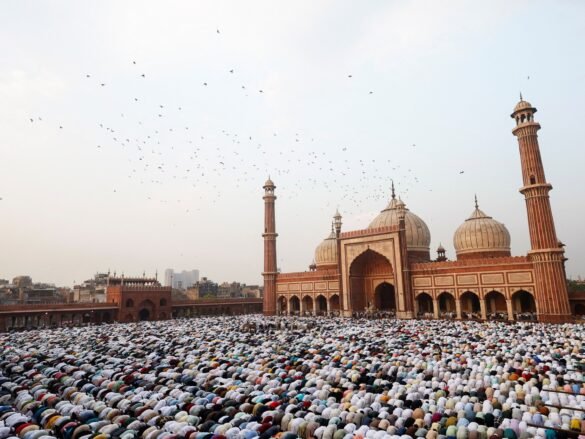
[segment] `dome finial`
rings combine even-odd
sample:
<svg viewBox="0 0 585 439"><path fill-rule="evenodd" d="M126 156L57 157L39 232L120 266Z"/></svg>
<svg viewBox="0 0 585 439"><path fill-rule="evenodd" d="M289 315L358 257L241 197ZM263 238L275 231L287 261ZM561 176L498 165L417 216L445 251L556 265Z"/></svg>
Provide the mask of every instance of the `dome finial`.
<svg viewBox="0 0 585 439"><path fill-rule="evenodd" d="M395 193L395 189L393 179L391 181L391 198L394 199L396 198Z"/></svg>
<svg viewBox="0 0 585 439"><path fill-rule="evenodd" d="M477 195L475 193L474 197L475 203L475 209L478 209L479 208L478 203Z"/></svg>
<svg viewBox="0 0 585 439"><path fill-rule="evenodd" d="M523 100L522 92L520 90L519 96L520 94L520 102L524 101Z"/></svg>

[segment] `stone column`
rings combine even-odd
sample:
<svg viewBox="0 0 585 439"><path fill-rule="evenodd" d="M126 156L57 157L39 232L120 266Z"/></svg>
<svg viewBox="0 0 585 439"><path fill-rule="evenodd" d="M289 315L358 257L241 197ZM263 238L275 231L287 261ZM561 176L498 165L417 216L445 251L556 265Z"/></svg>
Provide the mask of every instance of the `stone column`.
<svg viewBox="0 0 585 439"><path fill-rule="evenodd" d="M438 319L439 317L439 303L438 299L434 298L432 299L433 303L433 315L435 319Z"/></svg>
<svg viewBox="0 0 585 439"><path fill-rule="evenodd" d="M480 303L481 317L482 320L486 320L487 319L486 302L484 299L480 299Z"/></svg>
<svg viewBox="0 0 585 439"><path fill-rule="evenodd" d="M462 318L461 307L461 303L460 299L456 299L455 301L456 309L456 318L459 320L463 319Z"/></svg>
<svg viewBox="0 0 585 439"><path fill-rule="evenodd" d="M507 310L508 316L508 320L513 321L514 319L513 311L512 300L510 299L506 299Z"/></svg>

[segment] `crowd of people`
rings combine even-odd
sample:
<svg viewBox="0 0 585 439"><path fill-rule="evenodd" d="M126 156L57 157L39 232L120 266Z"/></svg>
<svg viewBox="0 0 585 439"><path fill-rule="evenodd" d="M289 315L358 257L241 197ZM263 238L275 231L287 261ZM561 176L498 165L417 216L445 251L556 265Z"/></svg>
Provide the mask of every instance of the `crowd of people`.
<svg viewBox="0 0 585 439"><path fill-rule="evenodd" d="M0 438L41 439L245 439L292 438L315 439L494 439L559 438L585 436L585 327L573 324L555 325L527 323L421 320L230 316L30 331L0 334Z"/></svg>

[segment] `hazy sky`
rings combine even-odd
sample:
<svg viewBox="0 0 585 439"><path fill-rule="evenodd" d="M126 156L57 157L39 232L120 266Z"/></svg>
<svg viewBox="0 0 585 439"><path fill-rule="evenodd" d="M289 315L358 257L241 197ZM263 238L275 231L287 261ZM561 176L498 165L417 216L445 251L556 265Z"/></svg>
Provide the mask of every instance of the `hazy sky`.
<svg viewBox="0 0 585 439"><path fill-rule="evenodd" d="M277 186L278 266L284 271L304 271L313 259L314 248L328 235L331 218L337 206L344 217L344 230L365 228L387 203L391 178L409 209L425 220L432 233L432 255L440 242L453 259L452 233L473 212L473 197L477 192L481 209L509 227L514 255L526 254L529 244L517 143L510 114L521 92L538 110L541 147L559 238L566 243L569 276L585 275L585 246L583 189L585 185L583 134L585 91L585 2L579 1L270 1L101 1L97 2L12 0L0 5L0 279L28 273L35 280L70 285L109 269L130 275L196 268L215 281L262 282L263 184L269 174Z"/></svg>

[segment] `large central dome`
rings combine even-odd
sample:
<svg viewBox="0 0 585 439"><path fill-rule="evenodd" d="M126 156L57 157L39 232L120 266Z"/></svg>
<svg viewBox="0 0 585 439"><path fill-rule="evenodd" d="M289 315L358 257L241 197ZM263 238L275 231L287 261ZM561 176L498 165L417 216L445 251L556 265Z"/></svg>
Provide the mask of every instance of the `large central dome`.
<svg viewBox="0 0 585 439"><path fill-rule="evenodd" d="M405 208L406 243L408 251L429 253L431 237L429 229L425 222L415 214ZM399 225L398 207L401 201L397 200L393 191L391 201L385 209L381 211L379 215L372 221L368 227L370 229L389 226L395 226Z"/></svg>

